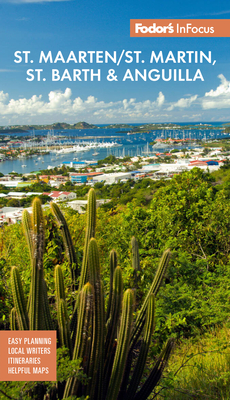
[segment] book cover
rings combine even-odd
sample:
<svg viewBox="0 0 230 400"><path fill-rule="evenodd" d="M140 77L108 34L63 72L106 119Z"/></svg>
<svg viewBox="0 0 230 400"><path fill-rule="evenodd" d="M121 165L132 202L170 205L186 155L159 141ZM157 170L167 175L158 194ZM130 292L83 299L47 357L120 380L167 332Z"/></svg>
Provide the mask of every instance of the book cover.
<svg viewBox="0 0 230 400"><path fill-rule="evenodd" d="M194 159L188 151L209 140L227 139L229 134L230 82L229 70L230 60L230 11L227 2L172 2L166 0L162 3L132 1L122 2L59 0L0 0L1 29L0 70L1 199L0 312L0 358L0 399L39 399L139 400L150 399L156 388L160 396L159 382L174 345L174 338L181 329L184 334L190 317L181 311L170 326L171 310L169 305L165 326L159 316L157 328L158 339L156 347L150 344L154 326L154 297L164 276L170 257L169 244L174 246L182 228L155 248L148 236L152 225L158 230L157 221L148 226L153 196L158 187L149 182L165 178L162 189L172 177L195 166L205 169L218 166L227 159L205 159L205 150ZM203 234L202 239L197 235L194 253L179 253L178 242L172 252L179 261L172 260L176 269L186 265L186 272L194 264L208 275L216 253L221 254L220 266L228 259L228 250L222 245L212 252ZM95 234L96 203L95 192L113 205L104 208L99 219L99 249L102 254L102 275L105 286L105 293L100 278L98 249ZM96 188L90 190L86 219L78 213L68 214L66 221L55 201L76 200L75 210L85 211L89 184ZM125 289L122 303L122 280L116 253L112 245L112 238L121 251L123 238L126 248L121 258ZM211 192L211 185L197 172L195 189L200 183L203 197ZM150 179L139 188L141 195L128 205L136 180ZM32 210L22 212L28 204L25 193L33 197L40 183L44 189L33 202ZM128 233L139 236L144 273L140 268L138 242L134 237L129 248ZM44 217L42 203L52 199L51 213ZM195 210L188 202L184 224L193 220L189 213ZM155 272L161 254L156 284L149 260L153 263ZM105 258L110 249L111 283ZM191 191L185 179L180 193ZM123 158L124 164L116 169L112 163ZM197 224L206 219L207 209L199 220L194 217ZM182 149L182 161L172 157ZM81 184L87 190L75 193L77 185ZM144 368L146 360L151 371L148 378ZM206 284L213 288L210 276L205 275ZM33 190L23 189L28 179ZM170 284L181 275L167 277ZM141 313L134 311L135 297ZM18 223L11 236L9 226ZM152 350L150 359L143 343ZM163 340L159 339L159 328L163 328ZM227 240L227 223L222 237ZM103 192L105 184L114 188ZM127 263L132 258L132 274ZM55 188L48 192L51 179ZM128 281L136 287L128 290ZM10 272L8 259L14 263ZM9 195L8 188L18 189ZM190 336L196 331L188 328ZM121 196L128 191L130 196Z"/></svg>

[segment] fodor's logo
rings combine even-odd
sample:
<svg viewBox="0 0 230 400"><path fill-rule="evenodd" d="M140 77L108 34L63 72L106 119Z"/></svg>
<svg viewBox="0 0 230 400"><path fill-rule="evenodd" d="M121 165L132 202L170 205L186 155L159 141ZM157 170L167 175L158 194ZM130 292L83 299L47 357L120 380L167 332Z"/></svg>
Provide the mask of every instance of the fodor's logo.
<svg viewBox="0 0 230 400"><path fill-rule="evenodd" d="M135 32L136 34L141 33L145 34L148 33L152 34L153 33L161 34L162 33L172 33L174 32L174 28L172 23L168 23L170 24L166 26L156 25L158 24L154 23L150 26L146 26L141 23L135 23Z"/></svg>
<svg viewBox="0 0 230 400"><path fill-rule="evenodd" d="M191 20L185 19L170 20L168 19L131 19L130 22L130 36L133 37L230 37L230 20L224 19L215 20L211 19L189 19Z"/></svg>

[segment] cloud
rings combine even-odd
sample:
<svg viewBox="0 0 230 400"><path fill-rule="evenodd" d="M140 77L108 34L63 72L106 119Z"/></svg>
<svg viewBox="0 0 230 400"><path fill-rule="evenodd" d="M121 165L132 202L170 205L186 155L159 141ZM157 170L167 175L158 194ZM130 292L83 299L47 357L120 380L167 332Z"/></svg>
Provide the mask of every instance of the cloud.
<svg viewBox="0 0 230 400"><path fill-rule="evenodd" d="M3 104L7 101L9 96L8 93L4 93L3 91L0 91L0 105L2 103Z"/></svg>
<svg viewBox="0 0 230 400"><path fill-rule="evenodd" d="M159 92L159 93L158 97L156 101L159 107L163 105L165 101L165 97L162 92Z"/></svg>
<svg viewBox="0 0 230 400"><path fill-rule="evenodd" d="M201 102L203 109L209 109L218 108L216 109L225 108L229 108L230 106L230 82L224 77L225 76L221 74L217 76L219 78L221 82L219 86L214 90L212 89L208 92L206 92L204 96L201 100Z"/></svg>
<svg viewBox="0 0 230 400"><path fill-rule="evenodd" d="M167 109L170 111L177 107L180 108L188 108L197 100L198 96L199 95L194 95L189 98L182 98L180 99L176 102L170 105L171 106Z"/></svg>
<svg viewBox="0 0 230 400"><path fill-rule="evenodd" d="M220 83L216 88L212 89L200 96L196 94L188 94L173 102L168 102L163 93L159 92L157 96L153 99L147 99L140 101L135 98L121 98L117 101L104 101L92 95L86 98L74 97L70 88L67 88L63 91L58 90L49 92L47 99L40 95L35 94L30 98L20 97L17 99L10 98L8 94L0 90L0 124L4 125L15 124L42 124L54 122L62 120L71 123L81 120L94 123L129 122L147 122L154 121L158 122L171 121L207 120L229 120L230 96L230 82L223 75L219 75Z"/></svg>
<svg viewBox="0 0 230 400"><path fill-rule="evenodd" d="M51 91L48 95L48 101L44 101L41 95L33 95L31 98L9 99L8 93L0 92L0 119L7 116L13 121L14 119L17 123L22 124L29 120L42 122L53 120L60 120L60 118L76 121L78 119L103 121L114 120L112 121L128 120L149 119L153 118L164 104L165 98L161 91L155 101L148 100L142 101L138 101L134 98L120 100L115 102L108 102L100 101L95 97L91 95L84 100L79 97L72 99L72 92L70 88L66 88L65 92L57 91Z"/></svg>

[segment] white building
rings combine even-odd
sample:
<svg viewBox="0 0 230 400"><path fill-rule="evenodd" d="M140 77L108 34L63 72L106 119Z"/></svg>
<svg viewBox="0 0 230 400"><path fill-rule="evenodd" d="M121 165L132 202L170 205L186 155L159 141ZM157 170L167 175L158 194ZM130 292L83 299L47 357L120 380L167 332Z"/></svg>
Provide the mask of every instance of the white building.
<svg viewBox="0 0 230 400"><path fill-rule="evenodd" d="M49 196L50 196L54 202L59 201L71 200L76 198L76 193L70 192L56 191L54 191L50 193L42 193Z"/></svg>
<svg viewBox="0 0 230 400"><path fill-rule="evenodd" d="M115 173L110 173L97 176L94 176L93 178L93 182L105 182L106 184L110 184L117 183L120 181L131 179L131 172L117 172Z"/></svg>
<svg viewBox="0 0 230 400"><path fill-rule="evenodd" d="M4 208L0 209L0 223L5 223L3 222L11 223L15 223L21 220L22 216L23 208L11 207L2 207Z"/></svg>
<svg viewBox="0 0 230 400"><path fill-rule="evenodd" d="M7 187L17 187L18 185L18 183L24 183L22 180L18 181L15 180L3 181L4 180L0 181L0 184Z"/></svg>

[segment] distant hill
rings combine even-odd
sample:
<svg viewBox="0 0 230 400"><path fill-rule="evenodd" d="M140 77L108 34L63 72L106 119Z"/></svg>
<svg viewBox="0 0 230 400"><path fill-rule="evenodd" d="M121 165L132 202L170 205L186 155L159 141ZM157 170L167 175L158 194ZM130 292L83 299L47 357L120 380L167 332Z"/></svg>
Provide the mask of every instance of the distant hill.
<svg viewBox="0 0 230 400"><path fill-rule="evenodd" d="M4 133L5 134L27 132L31 130L41 130L46 129L53 130L51 129L58 130L79 129L96 129L99 127L98 126L91 124L86 123L88 122L79 122L72 124L70 124L62 122L58 122L56 123L44 125L19 125L4 127L0 127L0 133Z"/></svg>
<svg viewBox="0 0 230 400"><path fill-rule="evenodd" d="M51 125L47 125L46 128L42 128L45 129L54 129L58 130L65 129L94 129L98 128L97 126L92 124L88 124L87 122L78 122L74 124L60 123L55 123Z"/></svg>
<svg viewBox="0 0 230 400"><path fill-rule="evenodd" d="M3 134L7 135L5 134L21 133L25 133L30 129L14 128L6 128L0 127L0 134Z"/></svg>

